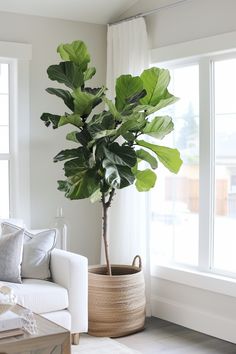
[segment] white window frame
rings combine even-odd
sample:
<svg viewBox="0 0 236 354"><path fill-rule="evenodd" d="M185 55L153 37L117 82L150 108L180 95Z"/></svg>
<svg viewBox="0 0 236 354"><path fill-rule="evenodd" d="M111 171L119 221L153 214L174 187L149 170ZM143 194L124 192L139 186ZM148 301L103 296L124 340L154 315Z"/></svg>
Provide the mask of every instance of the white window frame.
<svg viewBox="0 0 236 354"><path fill-rule="evenodd" d="M236 32L231 32L225 34L159 48L151 50L150 54L151 62L156 64L160 67L167 67L195 63L199 64L199 121L201 132L199 136L200 141L199 162L200 177L199 214L199 245L199 266L195 267L178 265L152 265L151 272L152 276L177 282L188 285L205 289L232 296L236 296L236 279L230 273L222 271L220 274L211 268L213 256L212 251L212 244L214 209L213 201L214 185L212 185L214 169L214 107L209 105L207 102L214 102L213 92L211 92L213 76L211 69L213 60L227 58L236 54ZM208 215L205 213L206 207L209 211Z"/></svg>
<svg viewBox="0 0 236 354"><path fill-rule="evenodd" d="M30 161L29 136L30 125L29 86L29 79L30 61L32 57L32 46L28 44L0 41L0 60L9 64L9 74L10 90L9 94L10 100L10 114L9 118L10 134L10 155L6 154L6 158L10 157L9 161L10 165L9 183L10 195L10 218L19 219L23 219L25 224L30 225L30 174L29 165Z"/></svg>

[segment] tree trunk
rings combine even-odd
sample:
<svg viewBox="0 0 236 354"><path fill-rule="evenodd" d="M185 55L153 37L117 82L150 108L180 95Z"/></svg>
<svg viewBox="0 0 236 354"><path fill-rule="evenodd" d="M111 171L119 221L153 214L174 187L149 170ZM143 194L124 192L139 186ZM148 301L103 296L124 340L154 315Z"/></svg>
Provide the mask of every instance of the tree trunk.
<svg viewBox="0 0 236 354"><path fill-rule="evenodd" d="M110 277L112 275L111 268L110 264L108 247L107 234L107 214L109 206L106 202L105 200L105 196L103 194L102 199L102 206L103 210L102 221L102 234L104 246L105 256L107 269L107 273Z"/></svg>

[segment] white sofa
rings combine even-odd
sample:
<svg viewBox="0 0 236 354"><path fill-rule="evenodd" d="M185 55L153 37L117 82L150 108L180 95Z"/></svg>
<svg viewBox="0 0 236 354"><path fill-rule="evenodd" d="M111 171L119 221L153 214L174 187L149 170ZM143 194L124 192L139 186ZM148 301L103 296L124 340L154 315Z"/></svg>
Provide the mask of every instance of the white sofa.
<svg viewBox="0 0 236 354"><path fill-rule="evenodd" d="M87 332L88 322L88 262L86 257L73 253L58 249L54 249L51 254L50 266L52 277L52 282L38 279L23 279L23 284L5 282L3 283L12 288L17 297L17 302L27 308L70 330L73 335L72 340L75 345L78 341L78 334L82 332Z"/></svg>

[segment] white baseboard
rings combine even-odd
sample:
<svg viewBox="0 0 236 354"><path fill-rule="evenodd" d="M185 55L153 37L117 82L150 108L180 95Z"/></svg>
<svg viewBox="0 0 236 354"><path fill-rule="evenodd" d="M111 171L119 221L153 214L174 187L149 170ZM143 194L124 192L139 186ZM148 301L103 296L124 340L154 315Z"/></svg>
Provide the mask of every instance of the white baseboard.
<svg viewBox="0 0 236 354"><path fill-rule="evenodd" d="M210 313L203 311L197 309L168 299L157 296L151 296L151 306L152 316L154 316L177 324L212 336L231 342L236 344L236 319L234 320L220 316L214 313Z"/></svg>

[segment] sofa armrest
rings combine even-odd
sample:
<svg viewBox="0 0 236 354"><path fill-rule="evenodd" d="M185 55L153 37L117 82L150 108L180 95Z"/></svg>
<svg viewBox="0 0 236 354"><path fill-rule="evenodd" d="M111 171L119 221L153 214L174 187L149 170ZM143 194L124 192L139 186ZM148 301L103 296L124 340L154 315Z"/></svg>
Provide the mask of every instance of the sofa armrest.
<svg viewBox="0 0 236 354"><path fill-rule="evenodd" d="M70 311L71 315L71 332L76 333L87 332L88 328L88 261L86 257L73 253L65 251L58 249L54 249L51 254L51 259L50 264L53 282L54 282L64 287L68 290L69 304L68 310Z"/></svg>

